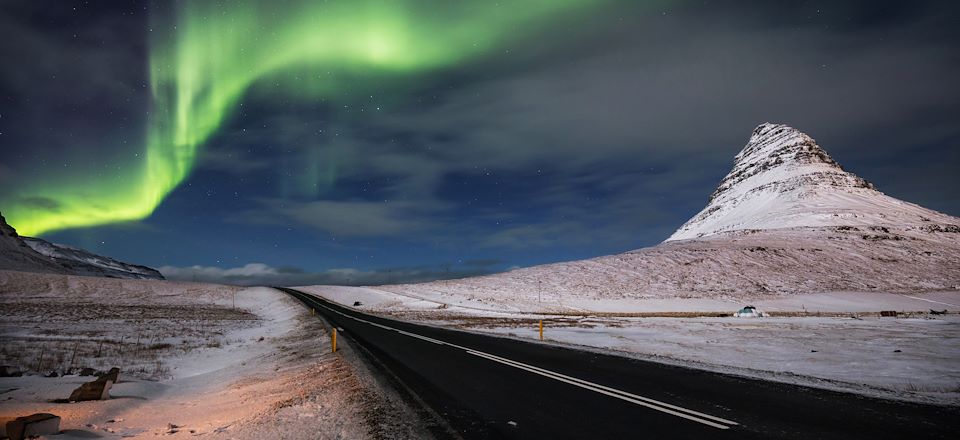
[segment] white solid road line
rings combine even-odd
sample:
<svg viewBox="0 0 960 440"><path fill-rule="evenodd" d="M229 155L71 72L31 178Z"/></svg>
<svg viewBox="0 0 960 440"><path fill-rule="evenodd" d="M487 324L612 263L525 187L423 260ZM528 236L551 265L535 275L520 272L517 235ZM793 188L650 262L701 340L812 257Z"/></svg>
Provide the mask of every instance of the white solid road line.
<svg viewBox="0 0 960 440"><path fill-rule="evenodd" d="M468 350L467 353L485 358L500 363L524 370L576 386L623 400L652 409L700 423L720 429L729 429L729 426L703 419L639 400L627 397L624 392L616 393L608 391L587 381L577 380L569 380L562 375L550 372L546 370L532 368L525 364L489 355L485 353L472 350ZM681 408L682 410L694 413L697 413L694 411ZM726 421L736 426L737 423ZM713 418L713 416L706 416Z"/></svg>
<svg viewBox="0 0 960 440"><path fill-rule="evenodd" d="M739 425L736 422L663 402L653 399L637 395L566 375L498 356L469 349L468 353L477 355L481 355L497 362L515 364L516 367L526 369L539 374L551 377L586 388L595 389L595 391L607 394L614 393L616 397L631 401L636 400L641 401L647 404L663 407L676 411L687 413L691 415L712 420L729 425ZM638 402L634 403L643 404Z"/></svg>
<svg viewBox="0 0 960 440"><path fill-rule="evenodd" d="M703 424L720 429L729 429L731 425L739 425L736 422L652 399L566 375L549 370L495 355L391 327L349 315L329 307L316 301L316 305L348 318L384 329L394 331L404 335L440 345L445 345L464 350L469 354L533 373L582 388L613 397L655 410ZM311 300L314 298L306 297Z"/></svg>

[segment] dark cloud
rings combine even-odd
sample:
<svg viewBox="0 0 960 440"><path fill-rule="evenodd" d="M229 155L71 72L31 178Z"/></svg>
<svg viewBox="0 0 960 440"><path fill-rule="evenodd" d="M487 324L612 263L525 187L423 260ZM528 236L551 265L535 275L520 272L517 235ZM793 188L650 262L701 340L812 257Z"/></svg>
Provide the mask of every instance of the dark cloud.
<svg viewBox="0 0 960 440"><path fill-rule="evenodd" d="M265 169L272 165L269 161L261 160L248 151L238 148L207 148L201 151L198 167L205 170L226 172L235 175L245 175L257 171Z"/></svg>
<svg viewBox="0 0 960 440"><path fill-rule="evenodd" d="M180 267L202 264L194 273L220 280L277 280L276 284L344 281L345 270L298 271L296 267L351 267L349 276L383 283L383 267L423 262L490 260L498 264L460 264L492 270L623 251L657 243L701 209L756 125L766 121L790 124L810 134L841 163L891 195L957 216L960 201L956 170L960 168L960 73L958 7L950 2L837 2L701 1L695 2L612 2L594 14L585 14L576 29L544 29L534 37L482 58L430 74L392 79L362 92L345 88L329 101L307 103L275 98L269 83L256 87L207 145L196 173L163 204L151 220L169 234L153 234L129 253L134 261ZM40 161L48 171L61 150L120 152L129 127L141 128L148 97L136 89L145 78L143 38L119 45L101 44L143 31L143 19L106 12L76 22L28 3L0 10L0 46L6 59L34 60L0 73L0 92L9 97L0 114L5 147L17 152L0 175L5 183L30 173L16 164ZM435 263L432 269L395 269L395 282L447 276ZM205 244L199 251L148 251L180 240ZM74 23L53 32L46 24L21 19L36 14L44 20ZM63 69L77 58L76 72L64 81ZM264 266L244 267L247 261L265 261ZM222 269L224 260L233 262L234 269Z"/></svg>
<svg viewBox="0 0 960 440"><path fill-rule="evenodd" d="M952 78L959 70L953 46L927 36L923 29L939 19L941 11L913 7L910 14L897 15L902 6L883 5L883 13L855 26L861 14L876 14L865 4L836 8L789 7L786 11L759 3L756 9L736 8L718 20L713 7L673 10L665 16L640 9L635 16L582 44L571 60L549 59L540 64L497 70L454 87L430 91L432 100L407 104L361 120L324 125L348 149L339 158L336 179L345 182L390 178L379 195L400 202L331 200L300 202L290 200L278 211L297 222L343 235L440 234L467 236L483 246L548 248L559 244L589 246L589 242L655 243L700 208L756 124L769 121L792 124L818 138L826 149L869 179L871 168L855 166L867 156L907 156L921 143L955 144L960 132L955 123L960 92ZM897 185L898 178L879 186L894 188L895 195L945 209L955 197L930 189L953 176L933 162L907 160L897 164L902 175L925 174L929 185ZM509 204L501 208L463 209L465 193L448 190L458 176L473 180L492 173L500 176L501 200L524 198L524 206ZM281 124L289 145L309 145L319 129L294 119ZM551 175L532 186L523 183L536 169ZM516 219L484 228L484 219ZM338 216L355 210L357 223Z"/></svg>
<svg viewBox="0 0 960 440"><path fill-rule="evenodd" d="M265 224L287 224L291 222L337 236L386 236L419 233L438 226L435 219L431 214L437 210L436 202L422 203L375 201L333 201L325 200L305 202L294 202L277 199L261 200L261 206L257 209L244 212L237 216L235 220Z"/></svg>
<svg viewBox="0 0 960 440"><path fill-rule="evenodd" d="M3 98L0 122L0 134L5 151L16 151L20 154L7 154L4 160L21 168L47 173L52 166L82 168L92 173L107 163L129 163L130 149L140 149L149 102L146 55L147 15L145 3L135 1L101 7L63 2L42 2L4 2L0 7L0 57L5 60L5 68L0 70L0 94Z"/></svg>

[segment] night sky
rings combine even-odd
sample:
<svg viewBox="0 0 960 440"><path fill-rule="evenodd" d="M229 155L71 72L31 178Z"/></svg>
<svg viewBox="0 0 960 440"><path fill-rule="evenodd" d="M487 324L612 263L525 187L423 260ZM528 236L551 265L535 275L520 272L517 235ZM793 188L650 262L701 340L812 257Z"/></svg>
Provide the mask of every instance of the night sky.
<svg viewBox="0 0 960 440"><path fill-rule="evenodd" d="M0 211L19 232L161 269L168 277L250 284L369 284L450 278L626 251L659 243L702 207L755 126L766 121L790 124L813 136L837 161L890 195L953 215L960 215L960 15L956 2L603 1L599 0L494 1L157 1L24 1L0 3Z"/></svg>

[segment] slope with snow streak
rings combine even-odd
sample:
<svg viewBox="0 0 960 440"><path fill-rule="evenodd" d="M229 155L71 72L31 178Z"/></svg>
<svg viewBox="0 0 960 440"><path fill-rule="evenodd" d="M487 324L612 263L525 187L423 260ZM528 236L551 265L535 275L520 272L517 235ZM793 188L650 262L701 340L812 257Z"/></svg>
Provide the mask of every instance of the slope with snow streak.
<svg viewBox="0 0 960 440"><path fill-rule="evenodd" d="M30 271L37 272L58 273L63 274L68 273L67 269L34 250L25 243L22 237L18 235L15 229L6 223L4 217L0 213L0 270Z"/></svg>
<svg viewBox="0 0 960 440"><path fill-rule="evenodd" d="M767 123L757 127L744 149L736 156L734 166L712 195L707 206L675 232L667 241L704 237L727 231L753 229L774 229L804 226L888 226L900 227L932 222L959 225L960 221L953 217L887 196L876 190L872 184L853 174L845 171L808 135L785 125Z"/></svg>
<svg viewBox="0 0 960 440"><path fill-rule="evenodd" d="M80 249L35 238L20 236L14 228L5 222L4 216L0 215L0 270L6 270L45 273L137 279L164 279L159 272L149 267L125 263L111 258L102 256Z"/></svg>
<svg viewBox="0 0 960 440"><path fill-rule="evenodd" d="M85 250L61 244L49 242L40 238L23 237L23 241L36 252L47 257L69 269L71 274L79 275L102 276L120 278L145 279L163 279L162 275L156 270L146 266L125 263L114 259L89 252Z"/></svg>

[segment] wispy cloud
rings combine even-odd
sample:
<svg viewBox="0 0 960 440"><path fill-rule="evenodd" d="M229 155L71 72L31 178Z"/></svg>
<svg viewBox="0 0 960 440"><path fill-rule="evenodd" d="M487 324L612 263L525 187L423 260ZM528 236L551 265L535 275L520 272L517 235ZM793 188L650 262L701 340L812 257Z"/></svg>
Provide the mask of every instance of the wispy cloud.
<svg viewBox="0 0 960 440"><path fill-rule="evenodd" d="M350 268L341 268L312 272L294 267L276 267L261 263L250 263L240 267L226 268L211 266L193 266L185 267L163 266L158 269L167 279L250 286L254 285L275 286L318 285L373 285L420 282L441 279L452 279L487 274L499 271L500 260L470 261L462 265L450 264L446 265L387 268L372 270L361 270Z"/></svg>
<svg viewBox="0 0 960 440"><path fill-rule="evenodd" d="M356 236L371 237L418 233L437 225L435 216L440 204L432 201L421 203L406 201L370 201L354 200L346 201L324 200L301 202L277 199L260 199L260 208L244 212L238 215L234 220L252 223L271 224L285 224L292 222L334 235L346 237Z"/></svg>

